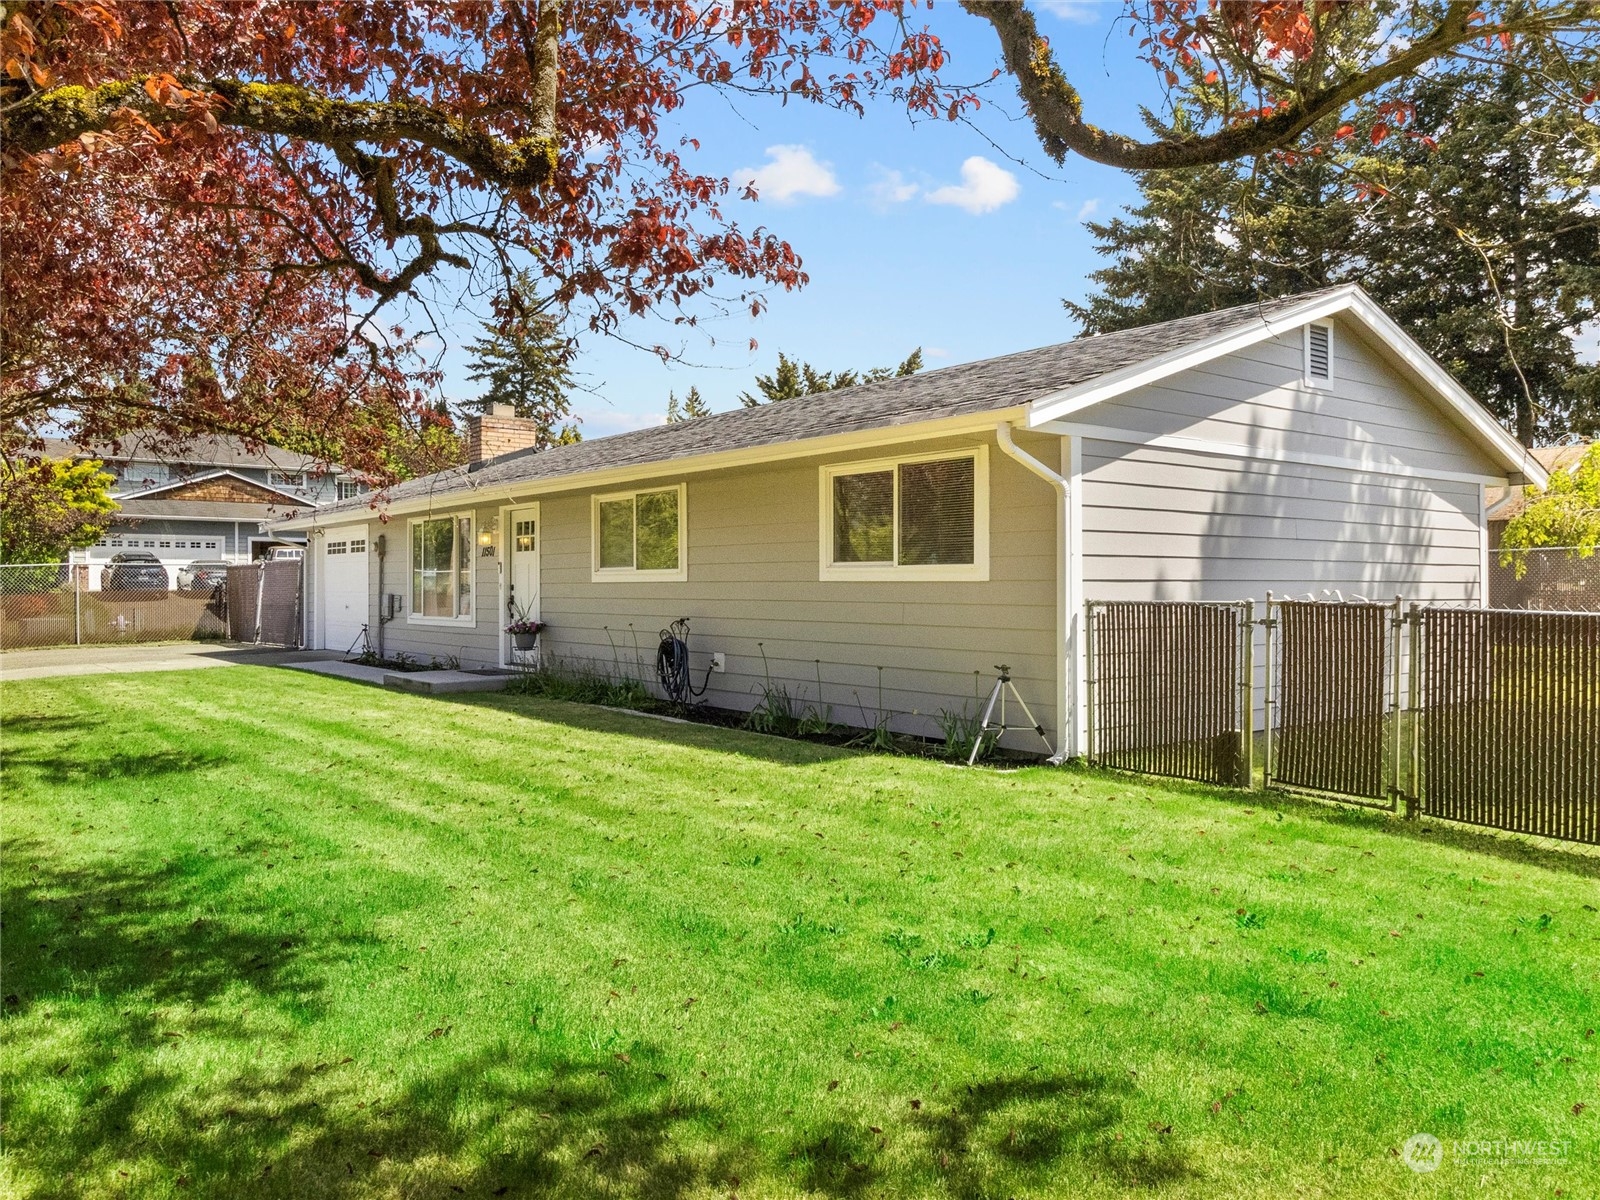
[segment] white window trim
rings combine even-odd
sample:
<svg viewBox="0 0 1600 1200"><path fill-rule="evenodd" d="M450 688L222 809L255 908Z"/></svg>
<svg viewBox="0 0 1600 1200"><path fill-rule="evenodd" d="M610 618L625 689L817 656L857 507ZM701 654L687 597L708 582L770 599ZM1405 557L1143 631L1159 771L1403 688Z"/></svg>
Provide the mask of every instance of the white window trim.
<svg viewBox="0 0 1600 1200"><path fill-rule="evenodd" d="M919 454L828 464L819 467L819 581L921 582L986 582L990 579L988 447L982 444ZM974 563L966 564L908 565L873 563L837 563L833 561L833 481L836 476L888 470L895 474L894 544L896 558L899 552L899 465L967 457L974 459Z"/></svg>
<svg viewBox="0 0 1600 1200"><path fill-rule="evenodd" d="M591 581L595 583L614 582L683 582L688 580L688 519L686 483L680 482L675 485L637 487L624 491L591 494ZM602 502L634 498L638 495L668 491L676 488L678 499L678 567L674 569L641 569L636 566L623 568L601 568L600 563L600 506ZM635 519L635 559L637 563L637 519Z"/></svg>
<svg viewBox="0 0 1600 1200"><path fill-rule="evenodd" d="M476 557L471 548L476 546L476 526L475 513L424 514L407 521L406 538L406 552L405 599L407 611L406 620L408 625L459 627L473 628L477 625L476 614L478 606L476 570ZM413 564L411 560L414 542L412 527L429 521L448 520L454 522L463 518L469 522L468 542L469 548L468 570L472 585L472 601L468 614L451 617L419 616L414 610Z"/></svg>
<svg viewBox="0 0 1600 1200"><path fill-rule="evenodd" d="M1322 390L1332 387L1335 375L1334 364L1335 334L1333 324L1329 321L1311 321L1302 326L1302 344L1303 382L1306 387ZM1326 378L1314 376L1311 372L1311 331L1314 326L1320 326L1328 331L1328 365L1329 373Z"/></svg>

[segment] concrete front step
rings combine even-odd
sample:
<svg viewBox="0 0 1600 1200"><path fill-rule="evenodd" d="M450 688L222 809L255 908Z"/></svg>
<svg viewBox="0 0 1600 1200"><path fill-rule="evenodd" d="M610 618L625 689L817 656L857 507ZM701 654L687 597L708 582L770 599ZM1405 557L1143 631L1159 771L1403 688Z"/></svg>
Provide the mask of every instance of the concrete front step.
<svg viewBox="0 0 1600 1200"><path fill-rule="evenodd" d="M456 670L429 670L416 672L385 672L382 683L384 687L425 694L436 694L495 691L504 690L510 680L510 675L488 675Z"/></svg>

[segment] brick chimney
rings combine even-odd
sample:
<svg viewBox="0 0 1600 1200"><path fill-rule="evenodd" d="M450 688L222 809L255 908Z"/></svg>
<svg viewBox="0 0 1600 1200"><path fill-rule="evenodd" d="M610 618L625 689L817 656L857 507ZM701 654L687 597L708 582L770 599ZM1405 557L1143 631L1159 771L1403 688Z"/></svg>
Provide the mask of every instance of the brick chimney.
<svg viewBox="0 0 1600 1200"><path fill-rule="evenodd" d="M539 425L535 421L515 416L515 408L508 404L491 404L484 414L466 417L467 462L472 465L509 453L534 447L539 440Z"/></svg>

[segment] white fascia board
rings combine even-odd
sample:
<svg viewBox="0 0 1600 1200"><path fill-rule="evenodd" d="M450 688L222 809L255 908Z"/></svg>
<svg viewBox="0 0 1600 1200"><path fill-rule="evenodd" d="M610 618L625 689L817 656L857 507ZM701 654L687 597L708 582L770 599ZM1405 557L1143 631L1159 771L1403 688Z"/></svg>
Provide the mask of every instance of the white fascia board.
<svg viewBox="0 0 1600 1200"><path fill-rule="evenodd" d="M477 507L504 502L534 501L555 494L625 485L644 480L670 478L760 464L792 460L975 433L992 434L997 422L1023 420L1028 410L1021 404L962 416L866 429L771 445L728 450L480 488L465 486L384 506L373 503L356 510L315 509L267 526L274 530L304 530L363 520L381 520L394 516Z"/></svg>
<svg viewBox="0 0 1600 1200"><path fill-rule="evenodd" d="M1439 364L1356 285L1350 285L1287 310L1269 321L1265 319L1039 399L1030 406L1028 427L1047 427L1093 406L1312 322L1344 313L1352 315L1383 341L1387 350L1402 363L1458 424L1512 475L1522 475L1528 482L1544 486L1549 478L1544 468Z"/></svg>

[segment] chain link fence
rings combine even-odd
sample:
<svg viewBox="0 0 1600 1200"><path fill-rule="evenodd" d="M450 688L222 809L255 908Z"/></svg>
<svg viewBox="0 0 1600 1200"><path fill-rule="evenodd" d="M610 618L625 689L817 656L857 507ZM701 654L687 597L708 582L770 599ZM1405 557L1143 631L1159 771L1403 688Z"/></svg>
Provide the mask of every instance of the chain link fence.
<svg viewBox="0 0 1600 1200"><path fill-rule="evenodd" d="M1489 575L1490 606L1495 609L1570 612L1600 612L1600 553L1583 554L1574 548L1548 547L1507 552L1491 552Z"/></svg>
<svg viewBox="0 0 1600 1200"><path fill-rule="evenodd" d="M1090 714L1089 721L1090 760L1101 766L1233 785L1250 778L1251 605L1142 602L1099 602L1088 605Z"/></svg>
<svg viewBox="0 0 1600 1200"><path fill-rule="evenodd" d="M0 564L0 650L175 641L233 641L299 645L301 638L301 562L290 560L196 570L178 569L175 578L158 562Z"/></svg>
<svg viewBox="0 0 1600 1200"><path fill-rule="evenodd" d="M187 640L223 640L226 636L226 604L219 579L181 579L176 587L160 564L53 564L0 564L0 650L61 646Z"/></svg>

